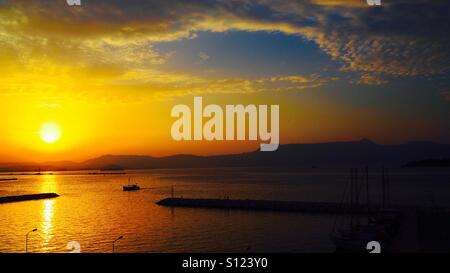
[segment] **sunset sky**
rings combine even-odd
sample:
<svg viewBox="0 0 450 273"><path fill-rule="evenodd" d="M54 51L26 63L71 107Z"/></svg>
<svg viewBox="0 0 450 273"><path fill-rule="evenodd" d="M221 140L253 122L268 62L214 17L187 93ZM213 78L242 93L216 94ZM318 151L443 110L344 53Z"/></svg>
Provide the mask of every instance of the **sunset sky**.
<svg viewBox="0 0 450 273"><path fill-rule="evenodd" d="M383 7L368 7L365 0L332 1L328 0L288 1L284 0L205 1L82 0L82 7L69 7L64 0L0 0L0 162L22 161L83 160L104 154L145 154L158 156L181 153L216 154L255 150L260 143L213 142L209 143L175 142L170 135L170 129L175 119L170 116L171 107L181 103L192 105L194 95L203 96L204 104L280 104L280 143L296 143L355 140L365 137L380 143L397 143L420 140L450 143L450 5L448 1L398 0L382 0ZM58 140L51 139L57 132Z"/></svg>

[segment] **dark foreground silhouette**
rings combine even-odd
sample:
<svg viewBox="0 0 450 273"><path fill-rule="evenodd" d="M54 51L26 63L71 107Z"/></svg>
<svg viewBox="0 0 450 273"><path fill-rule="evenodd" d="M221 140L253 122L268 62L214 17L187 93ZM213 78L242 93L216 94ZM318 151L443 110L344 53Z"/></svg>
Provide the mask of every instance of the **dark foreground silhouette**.
<svg viewBox="0 0 450 273"><path fill-rule="evenodd" d="M0 204L5 203L16 202L23 201L36 200L52 198L58 197L59 195L55 193L43 193L39 194L32 194L24 195L10 196L0 197Z"/></svg>
<svg viewBox="0 0 450 273"><path fill-rule="evenodd" d="M234 199L206 199L184 198L165 198L156 203L161 206L178 207L209 208L220 209L231 209L254 210L266 210L292 212L315 213L326 213L330 214L343 213L349 213L350 210L353 213L367 213L367 207L363 205L359 206L350 206L337 203L325 202L311 202L289 201L259 200L252 200L248 199L244 200Z"/></svg>

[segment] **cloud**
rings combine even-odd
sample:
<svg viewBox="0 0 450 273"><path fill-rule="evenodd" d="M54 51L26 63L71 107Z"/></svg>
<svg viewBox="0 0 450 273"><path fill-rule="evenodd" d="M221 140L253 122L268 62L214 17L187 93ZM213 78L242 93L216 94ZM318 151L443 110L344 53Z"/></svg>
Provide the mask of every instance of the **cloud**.
<svg viewBox="0 0 450 273"><path fill-rule="evenodd" d="M322 77L318 74L313 74L309 75L295 75L275 76L270 78L270 82L277 85L272 86L273 90L280 91L294 91L311 90L322 86L333 79L332 78L328 79Z"/></svg>
<svg viewBox="0 0 450 273"><path fill-rule="evenodd" d="M312 0L312 3L319 5L328 6L334 6L355 7L367 7L367 4L365 0L348 0L344 1L340 0Z"/></svg>
<svg viewBox="0 0 450 273"><path fill-rule="evenodd" d="M310 77L301 76L297 75L292 75L294 76L288 76L272 77L271 80L273 82L281 81L285 81L293 83L309 83L313 81L314 80Z"/></svg>
<svg viewBox="0 0 450 273"><path fill-rule="evenodd" d="M200 60L196 63L199 64L203 64L208 60L210 59L210 56L206 54L207 53L200 51L202 52L197 53L199 54L197 55Z"/></svg>
<svg viewBox="0 0 450 273"><path fill-rule="evenodd" d="M52 67L62 66L57 71L67 76L67 81L72 83L69 76L73 71L64 66L69 63L77 69L102 67L103 71L97 71L95 85L111 81L115 84L147 86L150 90L164 90L162 83L142 85L143 79L157 75L173 84L172 89L177 93L184 88L187 94L204 87L206 92L220 92L219 83L227 93L241 87L245 92L264 89L257 83L247 79L228 79L205 81L191 75L181 83L176 81L181 76L162 70L158 67L171 58L172 54L162 54L155 49L155 44L186 39L195 39L200 31L223 32L237 30L251 32L279 32L289 35L295 35L314 42L336 62L340 64L342 71L361 73L361 77L357 82L363 84L386 84L385 76L403 77L432 76L448 72L450 65L449 37L450 19L445 11L449 10L450 3L444 1L394 0L384 4L381 9L361 5L364 1L311 0L307 1L263 0L229 1L215 0L186 1L176 0L159 1L141 0L109 0L83 1L83 7L68 7L64 1L38 0L34 1L16 0L0 3L0 55L4 71L3 90L18 84L8 72L6 67L19 63L31 69L32 65L41 62ZM310 82L303 78L272 76L273 81L264 81L266 85L278 83L274 88L291 89L319 86L324 83L317 80ZM204 62L210 57L201 51L198 56ZM279 86L284 84L293 84L287 88Z"/></svg>
<svg viewBox="0 0 450 273"><path fill-rule="evenodd" d="M261 92L272 92L295 91L318 88L327 82L327 79L323 79L315 75L309 75L281 76L274 78L255 78L229 77L217 79L213 79L201 77L194 77L188 74L173 74L161 73L157 71L141 71L132 75L124 76L124 79L115 81L112 88L126 87L130 91L138 91L152 90L155 97L162 98L169 98L175 96L207 94L245 94ZM295 79L306 79L300 82Z"/></svg>
<svg viewBox="0 0 450 273"><path fill-rule="evenodd" d="M351 82L357 84L376 85L382 85L388 83L388 81L380 78L379 76L371 74L362 74L358 80L354 81Z"/></svg>

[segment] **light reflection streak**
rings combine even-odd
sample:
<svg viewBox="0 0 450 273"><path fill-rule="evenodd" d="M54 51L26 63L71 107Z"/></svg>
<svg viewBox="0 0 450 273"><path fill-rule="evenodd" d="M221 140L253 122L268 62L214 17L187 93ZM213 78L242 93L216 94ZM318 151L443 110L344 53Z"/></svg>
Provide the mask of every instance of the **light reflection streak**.
<svg viewBox="0 0 450 273"><path fill-rule="evenodd" d="M41 218L42 218L40 227L39 231L42 238L41 247L41 251L45 252L51 249L50 245L50 241L51 241L54 235L54 224L53 222L55 205L56 201L55 199L49 199L43 201L43 205L41 213ZM46 193L53 192L57 193L57 182L54 175L44 175L41 187L41 192Z"/></svg>

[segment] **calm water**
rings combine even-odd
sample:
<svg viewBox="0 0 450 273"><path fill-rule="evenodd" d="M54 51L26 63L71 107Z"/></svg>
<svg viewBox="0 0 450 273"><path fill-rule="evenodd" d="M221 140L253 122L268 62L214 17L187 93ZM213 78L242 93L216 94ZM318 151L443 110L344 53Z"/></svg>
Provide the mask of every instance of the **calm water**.
<svg viewBox="0 0 450 273"><path fill-rule="evenodd" d="M310 215L291 213L216 210L160 207L155 202L170 195L170 186L174 186L176 196L191 197L218 197L312 201L337 201L341 199L344 186L348 179L347 172L310 173L300 172L273 172L245 169L200 169L196 170L171 170L127 171L127 175L89 175L85 172L56 172L51 175L1 175L0 177L18 177L18 181L0 181L0 196L45 192L55 192L62 195L55 199L20 202L0 205L0 252L25 252L25 234L34 228L39 230L29 235L28 248L30 252L66 252L66 244L71 241L79 241L82 252L111 252L113 240L121 235L125 237L116 243L116 252L242 252L249 248L253 252L330 252L335 249L328 238L335 218L330 215ZM432 171L414 170L392 172L390 176L392 197L396 203L422 205L436 204L450 206L450 171L436 169ZM379 199L379 174L371 172L372 199ZM122 192L122 185L127 184L129 176L144 189L136 192Z"/></svg>

